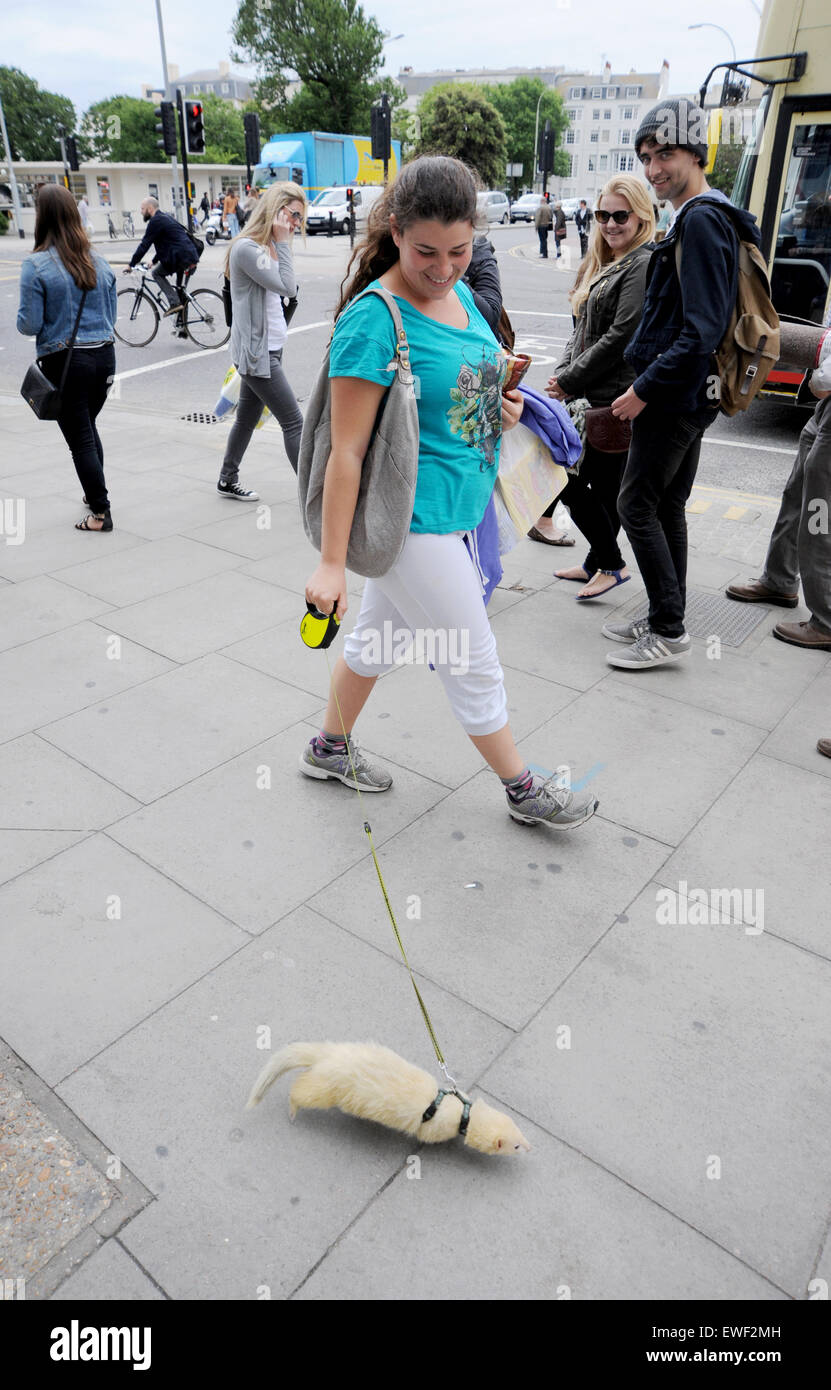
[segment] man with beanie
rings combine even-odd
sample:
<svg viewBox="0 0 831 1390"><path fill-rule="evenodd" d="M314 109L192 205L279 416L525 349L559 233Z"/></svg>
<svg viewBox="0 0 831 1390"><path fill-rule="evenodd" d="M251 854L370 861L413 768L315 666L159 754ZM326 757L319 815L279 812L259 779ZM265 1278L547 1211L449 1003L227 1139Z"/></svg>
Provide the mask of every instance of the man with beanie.
<svg viewBox="0 0 831 1390"><path fill-rule="evenodd" d="M737 293L739 238L761 243L755 219L708 185L704 172L708 158L706 113L688 99L669 99L650 109L636 133L635 149L657 198L672 203L673 213L665 239L657 246L650 260L642 319L624 355L638 373L632 386L611 404L614 416L632 422L632 438L618 502L620 517L631 544L649 600L649 617L636 622L603 625L603 634L626 647L607 656L610 665L636 671L677 662L692 649L685 627L687 536L685 509L697 471L702 435L718 416L719 384L715 353L728 328ZM680 277L676 265L676 248L681 241Z"/></svg>

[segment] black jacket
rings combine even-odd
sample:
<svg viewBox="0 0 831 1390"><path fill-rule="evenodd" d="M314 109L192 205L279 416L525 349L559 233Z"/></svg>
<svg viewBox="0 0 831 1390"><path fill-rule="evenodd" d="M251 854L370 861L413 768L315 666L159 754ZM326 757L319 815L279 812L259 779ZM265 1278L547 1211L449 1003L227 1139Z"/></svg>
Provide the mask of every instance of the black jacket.
<svg viewBox="0 0 831 1390"><path fill-rule="evenodd" d="M172 271L184 270L198 261L198 255L185 229L171 216L157 210L148 222L144 237L130 260L130 265L134 266L143 259L152 245L155 249L155 255L160 264L161 270L166 274Z"/></svg>
<svg viewBox="0 0 831 1390"><path fill-rule="evenodd" d="M726 197L715 189L683 205L671 230L654 251L648 270L643 317L624 355L637 374L633 384L636 396L662 410L695 411L714 405L707 393L708 378L716 370L713 356L726 331L735 301L737 289L739 237L761 244L755 217L733 206ZM682 248L681 282L676 272L675 252L679 235Z"/></svg>
<svg viewBox="0 0 831 1390"><path fill-rule="evenodd" d="M571 397L587 397L593 406L607 406L633 383L634 371L624 360L624 352L641 318L646 278L653 246L648 242L609 265L594 285L581 307L577 322L562 362L555 370L559 385Z"/></svg>
<svg viewBox="0 0 831 1390"><path fill-rule="evenodd" d="M592 219L592 212L587 208L582 211L578 208L574 216L574 221L578 232L582 233L587 232Z"/></svg>
<svg viewBox="0 0 831 1390"><path fill-rule="evenodd" d="M502 307L502 295L499 271L492 244L485 236L475 238L473 245L473 253L464 280L470 286L476 306L496 336Z"/></svg>

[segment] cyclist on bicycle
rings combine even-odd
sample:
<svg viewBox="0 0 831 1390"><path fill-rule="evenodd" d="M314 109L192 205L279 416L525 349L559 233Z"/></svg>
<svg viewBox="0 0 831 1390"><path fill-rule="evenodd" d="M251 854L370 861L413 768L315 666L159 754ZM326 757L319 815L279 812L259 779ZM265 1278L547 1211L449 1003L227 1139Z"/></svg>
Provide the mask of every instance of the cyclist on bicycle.
<svg viewBox="0 0 831 1390"><path fill-rule="evenodd" d="M178 313L184 301L182 293L182 281L186 273L196 268L198 256L195 246L185 229L171 216L162 212L156 199L148 196L141 204L140 212L148 228L124 272L129 274L153 245L156 253L153 263L152 277L169 305L165 315ZM172 273L176 274L176 287L172 285L166 277Z"/></svg>

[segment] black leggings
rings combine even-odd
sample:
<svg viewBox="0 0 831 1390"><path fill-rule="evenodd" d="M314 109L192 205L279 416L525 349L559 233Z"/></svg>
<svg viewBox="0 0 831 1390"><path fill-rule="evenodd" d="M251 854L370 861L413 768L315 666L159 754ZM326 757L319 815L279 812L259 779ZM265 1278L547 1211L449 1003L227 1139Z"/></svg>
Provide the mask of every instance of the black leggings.
<svg viewBox="0 0 831 1390"><path fill-rule="evenodd" d="M590 577L599 570L620 570L624 563L617 541L621 525L617 505L621 482L627 459L627 453L602 453L586 445L578 476L570 476L566 487L544 515L552 516L557 503L561 502L568 508L575 523L589 543L589 551L582 566Z"/></svg>
<svg viewBox="0 0 831 1390"><path fill-rule="evenodd" d="M109 500L104 475L104 457L102 444L95 422L105 402L108 389L115 371L115 347L110 343L97 348L74 348L62 397L63 406L57 422L70 450L77 475L91 511L100 514L109 510ZM42 359L42 370L55 385L59 384L66 357L66 350L48 355Z"/></svg>

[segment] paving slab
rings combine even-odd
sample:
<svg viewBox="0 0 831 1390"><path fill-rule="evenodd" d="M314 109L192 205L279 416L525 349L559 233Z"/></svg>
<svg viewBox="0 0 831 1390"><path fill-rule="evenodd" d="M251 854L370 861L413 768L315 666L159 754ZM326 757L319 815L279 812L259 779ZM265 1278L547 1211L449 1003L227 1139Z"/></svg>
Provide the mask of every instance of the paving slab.
<svg viewBox="0 0 831 1390"><path fill-rule="evenodd" d="M363 1040L370 1029L407 1058L432 1071L432 1051L404 968L304 908L288 917L132 1031L62 1085L59 1093L95 1131L107 1133L115 1151L160 1199L124 1228L119 1239L172 1298L256 1299L265 1286L274 1298L286 1296L414 1151L410 1137L335 1112L303 1112L290 1126L287 1108L288 1077L277 1083L255 1112L244 1111L247 1092L269 1053L256 1044L270 1026L272 1048L296 1040ZM507 1030L442 991L431 990L431 1008L436 1028L475 1076L505 1045Z"/></svg>
<svg viewBox="0 0 831 1390"><path fill-rule="evenodd" d="M0 785L3 789L3 799L0 805L0 823L4 828L45 831L77 830L82 831L101 828L138 807L138 802L38 735L30 734L0 745Z"/></svg>
<svg viewBox="0 0 831 1390"><path fill-rule="evenodd" d="M122 553L141 543L141 538L119 525L110 533L86 533L75 530L74 522L81 518L83 507L67 502L67 519L63 525L51 527L27 536L24 544L0 546L0 573L6 578L15 582L49 573L55 574L65 567L83 562L93 555Z"/></svg>
<svg viewBox="0 0 831 1390"><path fill-rule="evenodd" d="M521 604L495 616L492 621L500 661L504 669L519 670L577 690L587 690L604 678L608 670L604 658L607 641L599 632L607 616L592 603L590 612L569 600L562 580L553 588L527 594ZM596 645L589 638L594 628L597 633Z"/></svg>
<svg viewBox="0 0 831 1390"><path fill-rule="evenodd" d="M61 583L120 608L142 602L236 567L240 561L228 553L176 536L146 543L124 555L96 557L61 571Z"/></svg>
<svg viewBox="0 0 831 1390"><path fill-rule="evenodd" d="M831 966L806 952L766 934L749 937L741 925L658 925L655 885L650 885L547 1005L485 1075L482 1083L498 1097L689 1223L794 1298L803 1298L827 1221L829 1188L825 1149L831 1135Z"/></svg>
<svg viewBox="0 0 831 1390"><path fill-rule="evenodd" d="M208 771L311 713L316 702L312 696L219 655L209 655L109 699L106 705L96 706L55 722L42 732L45 739L77 758L141 802L150 802Z"/></svg>
<svg viewBox="0 0 831 1390"><path fill-rule="evenodd" d="M595 815L589 824L568 832L519 825L508 818L503 791L491 772L482 772L386 845L379 859L387 888L413 967L512 1028L522 1028L636 896L668 854L666 846L629 833ZM371 859L339 877L309 900L319 912L392 955L397 950Z"/></svg>
<svg viewBox="0 0 831 1390"><path fill-rule="evenodd" d="M727 887L749 892L750 915L756 915L756 894L763 893L764 931L795 943L831 960L828 899L829 829L831 822L831 782L824 771L807 771L761 754L753 758L725 790L655 876L677 892L680 880L692 887Z"/></svg>
<svg viewBox="0 0 831 1390"><path fill-rule="evenodd" d="M297 766L304 747L318 726L299 723L113 826L113 837L252 933L263 930L368 854L363 815L353 791L337 782L305 778ZM394 787L372 803L372 826L376 845L381 845L447 795L446 789L405 769L393 769Z"/></svg>
<svg viewBox="0 0 831 1390"><path fill-rule="evenodd" d="M419 1167L411 1162L357 1219L293 1296L300 1300L491 1300L509 1301L696 1300L782 1300L786 1295L729 1253L607 1171L520 1116L515 1116L533 1150L517 1159L496 1159L473 1153L456 1144L418 1150ZM486 1100L504 1109L496 1099L478 1091Z"/></svg>
<svg viewBox="0 0 831 1390"><path fill-rule="evenodd" d="M82 840L87 832L80 831L18 830L0 830L0 884L26 873L30 869Z"/></svg>
<svg viewBox="0 0 831 1390"><path fill-rule="evenodd" d="M191 539L227 550L250 561L274 557L279 561L284 555L287 561L302 553L313 569L317 555L299 525L295 503L280 502L261 511L261 504L238 504L232 514L229 510L232 504L219 498L226 511L222 518L205 525L188 528L187 534Z"/></svg>
<svg viewBox="0 0 831 1390"><path fill-rule="evenodd" d="M3 723L0 729L0 743L18 737L159 675L170 668L171 663L158 654L123 638L114 644L110 630L91 621L84 621L62 631L34 640L0 656L0 688L3 692Z"/></svg>
<svg viewBox="0 0 831 1390"><path fill-rule="evenodd" d="M822 661L822 654L799 651L777 641L777 645L796 658L795 667L808 678L804 691L779 722L763 745L760 751L767 755L826 777L831 777L831 760L817 751L816 745L818 738L831 738L831 658L826 658L817 675L815 662L808 665L805 658L818 657ZM815 678L808 676L813 670Z"/></svg>
<svg viewBox="0 0 831 1390"><path fill-rule="evenodd" d="M63 1282L51 1296L51 1301L98 1302L125 1300L130 1302L147 1301L164 1301L166 1295L147 1275L118 1241L113 1238L107 1241L86 1260L78 1271Z"/></svg>
<svg viewBox="0 0 831 1390"><path fill-rule="evenodd" d="M556 764L598 769L594 785L601 800L603 815L620 825L675 846L688 833L757 748L765 735L761 729L687 705L682 720L677 700L661 696L660 689L677 690L684 675L675 666L655 671L630 673L631 686L607 678L520 744L520 752L533 761L541 761L540 748L557 747Z"/></svg>
<svg viewBox="0 0 831 1390"><path fill-rule="evenodd" d="M105 836L96 834L0 889L0 940L6 968L0 986L5 1040L52 1086L239 947L246 937L239 929Z"/></svg>
<svg viewBox="0 0 831 1390"><path fill-rule="evenodd" d="M84 594L44 575L12 585L0 597L0 652L47 635L108 611L108 603Z"/></svg>

